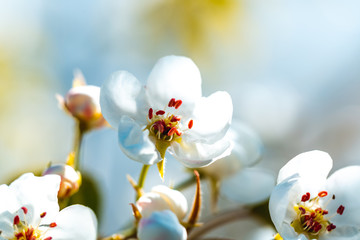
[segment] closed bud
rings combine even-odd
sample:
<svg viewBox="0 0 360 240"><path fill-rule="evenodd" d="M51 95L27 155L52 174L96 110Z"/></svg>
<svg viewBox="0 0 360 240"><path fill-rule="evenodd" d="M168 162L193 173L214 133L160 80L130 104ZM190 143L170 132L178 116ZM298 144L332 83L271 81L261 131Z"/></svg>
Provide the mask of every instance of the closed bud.
<svg viewBox="0 0 360 240"><path fill-rule="evenodd" d="M58 96L57 97L63 109L71 115L81 123L85 128L85 130L90 130L95 128L99 128L107 125L106 121L102 115L99 101L100 97L100 89L98 86L86 85L85 81L81 73L77 72L74 79L73 86L64 97Z"/></svg>
<svg viewBox="0 0 360 240"><path fill-rule="evenodd" d="M68 198L74 194L79 190L81 183L81 174L72 167L68 165L64 164L56 164L51 166L44 171L42 175L47 175L52 174L59 175L61 178L60 187L58 193L58 197L59 199L63 199Z"/></svg>

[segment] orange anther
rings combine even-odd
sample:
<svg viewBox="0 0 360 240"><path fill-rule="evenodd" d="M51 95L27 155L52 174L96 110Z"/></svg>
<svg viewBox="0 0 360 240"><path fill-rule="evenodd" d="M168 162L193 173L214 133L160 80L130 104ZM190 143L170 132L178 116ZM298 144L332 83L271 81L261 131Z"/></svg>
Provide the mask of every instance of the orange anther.
<svg viewBox="0 0 360 240"><path fill-rule="evenodd" d="M324 197L328 195L327 191L322 191L318 193L319 198L320 197Z"/></svg>
<svg viewBox="0 0 360 240"><path fill-rule="evenodd" d="M188 128L191 129L193 126L193 120L190 120L188 124Z"/></svg>
<svg viewBox="0 0 360 240"><path fill-rule="evenodd" d="M52 228L56 227L58 225L54 222L53 222L51 223L50 223L49 227Z"/></svg>
<svg viewBox="0 0 360 240"><path fill-rule="evenodd" d="M176 127L172 127L169 131L167 135L170 136L171 136L176 132L177 128Z"/></svg>

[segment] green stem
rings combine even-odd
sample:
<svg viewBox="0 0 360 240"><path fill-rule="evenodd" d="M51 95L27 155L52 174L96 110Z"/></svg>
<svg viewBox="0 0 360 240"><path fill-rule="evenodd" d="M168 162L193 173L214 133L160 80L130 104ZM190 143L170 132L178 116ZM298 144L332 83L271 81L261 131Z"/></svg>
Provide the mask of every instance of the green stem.
<svg viewBox="0 0 360 240"><path fill-rule="evenodd" d="M75 170L79 170L80 161L80 157L81 147L85 130L84 125L79 122L78 121L75 127L75 133L73 149L74 153L74 159L73 166Z"/></svg>
<svg viewBox="0 0 360 240"><path fill-rule="evenodd" d="M137 186L140 191L143 187L145 183L145 181L148 171L150 167L150 165L146 165L144 164L141 171L137 185ZM137 193L136 199L137 201L140 197L139 193Z"/></svg>

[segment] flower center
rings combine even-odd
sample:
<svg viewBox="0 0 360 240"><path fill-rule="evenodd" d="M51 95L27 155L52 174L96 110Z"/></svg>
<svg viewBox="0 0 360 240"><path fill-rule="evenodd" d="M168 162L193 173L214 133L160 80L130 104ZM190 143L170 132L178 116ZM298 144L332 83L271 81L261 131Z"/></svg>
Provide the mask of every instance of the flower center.
<svg viewBox="0 0 360 240"><path fill-rule="evenodd" d="M172 98L164 109L165 110L159 110L155 111L151 108L149 109L148 114L148 124L145 129L149 130L150 134L155 140L156 146L162 157L164 159L166 149L169 147L172 141L181 141L181 137L184 131L193 127L193 120L189 120L187 125L188 129L182 129L181 116L176 115L176 110L182 105L182 100L175 100L175 98ZM167 107L176 109L171 112L166 112Z"/></svg>
<svg viewBox="0 0 360 240"><path fill-rule="evenodd" d="M310 239L318 239L320 235L325 232L329 232L335 229L336 227L330 220L336 213L329 217L328 216L328 211L325 209L329 201L336 199L334 194L325 204L325 207L322 207L319 201L322 198L326 197L329 194L325 191L320 191L317 196L311 199L310 197L310 193L308 192L302 196L301 200L298 204L293 207L297 215L296 219L290 224L298 234L302 234L306 235ZM342 215L345 208L342 204L337 210L337 214Z"/></svg>
<svg viewBox="0 0 360 240"><path fill-rule="evenodd" d="M40 224L40 223L36 226L29 225L27 220L27 216L28 210L26 207L22 207L18 212L18 213L22 213L23 218L21 220L20 215L22 214L18 214L14 217L13 222L14 235L11 237L5 239L14 240L50 240L53 238L49 236L45 238L44 236L46 233L48 229L56 227L58 225L54 222L53 222L49 224ZM40 216L41 220L42 219L46 216L46 212L43 212ZM0 231L0 236L2 236L2 231Z"/></svg>

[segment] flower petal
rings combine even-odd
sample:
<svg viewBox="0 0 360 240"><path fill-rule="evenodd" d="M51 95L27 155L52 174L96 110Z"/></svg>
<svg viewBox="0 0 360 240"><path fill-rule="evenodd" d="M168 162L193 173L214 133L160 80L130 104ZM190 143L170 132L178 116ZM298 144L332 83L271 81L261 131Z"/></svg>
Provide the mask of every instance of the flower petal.
<svg viewBox="0 0 360 240"><path fill-rule="evenodd" d="M55 220L57 227L49 229L45 237L51 236L55 240L77 240L82 239L91 240L95 240L97 236L97 221L95 215L91 209L81 205L72 205L62 210L58 215Z"/></svg>
<svg viewBox="0 0 360 240"><path fill-rule="evenodd" d="M186 240L187 234L185 229L179 222L175 214L168 210L164 210L166 211L155 212L148 218L142 218L139 223L137 236L139 240L160 240L158 239L167 240Z"/></svg>
<svg viewBox="0 0 360 240"><path fill-rule="evenodd" d="M293 207L298 201L299 193L303 192L302 185L299 180L299 175L296 174L284 180L274 188L271 194L269 204L269 210L272 221L274 224L276 229L279 233L284 239L288 239L295 238L296 234L294 230L290 225L292 221L296 218L296 213Z"/></svg>
<svg viewBox="0 0 360 240"><path fill-rule="evenodd" d="M12 191L11 190L7 185L4 184L0 186L0 213L8 211L10 212L14 212L18 210L21 206L17 198L16 199L16 194Z"/></svg>
<svg viewBox="0 0 360 240"><path fill-rule="evenodd" d="M329 193L335 195L335 200L331 201L328 206L330 212L336 212L337 208L342 204L345 208L345 209L342 215L337 215L332 218L332 221L337 227L336 231L340 226L360 226L360 196L359 192L360 186L360 166L350 166L338 170L329 177L327 183L327 189ZM357 231L360 231L359 227Z"/></svg>
<svg viewBox="0 0 360 240"><path fill-rule="evenodd" d="M202 96L201 85L201 76L199 70L193 61L187 57L177 56L167 56L158 60L151 72L147 80L146 91L147 100L154 109L162 109L167 106L170 99L174 98L183 102L179 110L180 113L184 113L187 115L192 112L195 102Z"/></svg>
<svg viewBox="0 0 360 240"><path fill-rule="evenodd" d="M275 175L272 173L264 169L254 168L247 168L232 177L228 178L223 181L222 186L220 192L228 198L242 204L253 204L262 202L266 200L270 195L275 185ZM233 190L236 189L236 191Z"/></svg>
<svg viewBox="0 0 360 240"><path fill-rule="evenodd" d="M179 219L183 219L186 214L188 210L188 206L187 201L185 197L180 191L174 190L162 185L158 185L158 186L153 187L151 191L157 193L165 199L168 203L168 204L172 206L172 209L169 210L171 210L177 215Z"/></svg>
<svg viewBox="0 0 360 240"><path fill-rule="evenodd" d="M309 182L309 186L313 184L310 183L315 183L319 185L324 185L326 179L332 167L332 159L328 153L316 150L314 151L306 152L298 155L289 161L285 166L280 169L278 177L277 183L281 183L285 179L295 174L299 174L304 180Z"/></svg>
<svg viewBox="0 0 360 240"><path fill-rule="evenodd" d="M212 144L189 142L184 141L184 140L179 143L174 141L169 148L169 152L178 160L186 166L190 168L194 168L203 167L208 165L214 161L221 158L228 156L231 152L232 146L231 142L226 138L224 138L219 141Z"/></svg>
<svg viewBox="0 0 360 240"><path fill-rule="evenodd" d="M122 116L126 115L141 122L146 122L146 110L147 106L143 100L143 88L140 82L131 73L124 71L119 71L114 73L111 77L104 82L101 88L100 97L100 102L102 113L104 117L114 128L118 127L120 120Z"/></svg>
<svg viewBox="0 0 360 240"><path fill-rule="evenodd" d="M206 98L204 97L200 99L196 103L192 118L193 120L193 127L183 136L191 141L198 141L205 142L210 144L215 142L224 137L230 125L232 118L233 108L232 101L230 95L226 92L218 91Z"/></svg>
<svg viewBox="0 0 360 240"><path fill-rule="evenodd" d="M187 212L188 207L186 199L182 193L176 190L174 190L162 185L159 185L152 188L151 192L143 194L136 203L139 210L142 216L143 217L148 218L154 211L170 210L175 213L179 220L183 219Z"/></svg>
<svg viewBox="0 0 360 240"><path fill-rule="evenodd" d="M54 217L58 213L59 209L57 195L59 189L60 181L60 176L56 175L49 175L40 177L36 177L31 173L26 173L10 184L9 188L15 193L18 200L21 206L25 206L31 208L27 217L28 223L36 223L39 221L41 213L46 212L46 217L42 220L46 221Z"/></svg>
<svg viewBox="0 0 360 240"><path fill-rule="evenodd" d="M147 165L151 165L156 163L162 160L161 157L154 144L150 139L148 130L143 131L139 125L132 119L126 116L123 116L120 121L118 129L118 133L119 145L122 150L129 158Z"/></svg>

